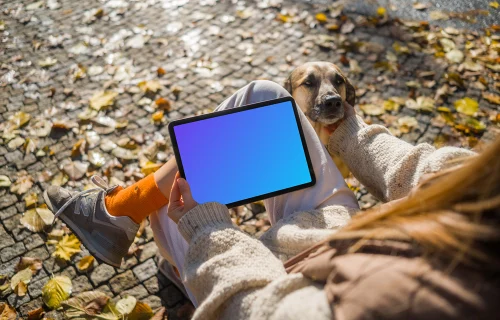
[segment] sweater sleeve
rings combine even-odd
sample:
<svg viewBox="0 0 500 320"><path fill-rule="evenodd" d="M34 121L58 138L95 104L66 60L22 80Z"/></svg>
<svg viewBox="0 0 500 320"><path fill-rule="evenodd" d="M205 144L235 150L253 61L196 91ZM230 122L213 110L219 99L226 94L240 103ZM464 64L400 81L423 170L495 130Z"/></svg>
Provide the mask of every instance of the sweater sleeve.
<svg viewBox="0 0 500 320"><path fill-rule="evenodd" d="M276 318L301 319L305 318L318 319L331 319L331 312L326 297L322 289L300 274L288 275L281 261L274 256L261 242L245 234L232 224L227 207L219 203L211 202L194 207L179 220L178 229L189 244L189 248L184 265L184 281L194 295L199 305L192 319L265 319ZM291 314L292 306L307 305L307 308L296 308Z"/></svg>
<svg viewBox="0 0 500 320"><path fill-rule="evenodd" d="M401 198L407 195L413 187L417 185L423 174L436 172L449 166L449 160L456 158L474 155L474 153L464 149L452 147L444 147L438 150L425 142L414 146L395 137L384 127L379 125L366 125L359 116L352 116L344 121L334 132L329 139L328 147L329 151L339 155L354 175L368 190L372 194L382 201L389 201Z"/></svg>

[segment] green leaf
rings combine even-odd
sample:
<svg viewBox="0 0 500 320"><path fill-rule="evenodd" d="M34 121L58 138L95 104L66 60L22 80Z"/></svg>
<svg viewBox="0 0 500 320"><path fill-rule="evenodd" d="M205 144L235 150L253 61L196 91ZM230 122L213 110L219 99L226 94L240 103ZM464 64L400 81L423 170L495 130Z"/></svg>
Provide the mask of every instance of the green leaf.
<svg viewBox="0 0 500 320"><path fill-rule="evenodd" d="M460 113L471 116L475 114L477 112L479 105L477 101L473 99L466 97L466 98L455 101L454 105L457 111Z"/></svg>
<svg viewBox="0 0 500 320"><path fill-rule="evenodd" d="M51 309L56 309L60 307L62 302L69 298L71 293L72 287L71 281L68 277L64 276L56 276L48 281L42 289L42 297L45 305Z"/></svg>

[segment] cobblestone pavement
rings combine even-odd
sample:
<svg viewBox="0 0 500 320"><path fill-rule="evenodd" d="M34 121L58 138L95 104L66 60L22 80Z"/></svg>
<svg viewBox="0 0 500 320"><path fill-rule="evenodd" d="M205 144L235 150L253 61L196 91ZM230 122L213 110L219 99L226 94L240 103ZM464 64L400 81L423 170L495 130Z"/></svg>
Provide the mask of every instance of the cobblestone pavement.
<svg viewBox="0 0 500 320"><path fill-rule="evenodd" d="M12 123L19 111L31 115L31 120L12 135L3 135L0 145L0 173L14 183L32 176L33 184L29 191L16 193L5 187L0 188L0 275L12 276L20 257L35 257L43 260L43 268L33 277L23 298L11 293L5 299L22 315L42 305L41 288L51 275L65 274L73 280L73 293L96 289L115 297L131 294L156 309L163 305L167 307L169 320L188 318L185 298L172 284L158 273L155 257L157 249L148 225L136 245L139 249L117 269L101 264L86 272L79 271L75 264L88 252L84 250L65 263L50 256L55 247L46 245L47 233L33 233L18 222L27 209L25 198L30 193L40 194L51 183L64 183L68 188L80 189L87 185L92 173L102 174L113 182L129 183L143 176L148 167L126 152L147 148L152 140L159 149L154 162L164 161L172 155L168 141L167 122L210 110L240 87L255 79L268 79L281 83L295 66L307 61L326 60L342 66L358 89L358 101L367 105L394 97L434 96L445 83L450 89L451 100L435 98L454 112L453 101L466 96L475 99L481 105L476 117L488 130L478 129L482 134L470 134L471 128L451 125L435 112L427 113L403 106L387 108L381 112L365 111L365 120L372 123L397 124L392 130L410 143L427 142L440 145L480 146L498 134L498 106L483 97L485 86L490 94L499 94L498 75L487 69L478 69L463 76L466 86L453 76L444 81L443 75L457 69L443 59L410 45L411 54L394 54L394 44L409 39L400 26L389 23L372 26L362 16L350 15L333 19L343 23L339 34L336 25L320 25L314 14L325 11L325 7L293 2L274 5L277 1L258 1L166 0L125 1L119 0L51 0L35 2L0 0L0 64L0 123ZM104 89L118 93L113 106L97 115L87 111L89 100L95 93ZM249 233L264 232L266 223L256 222L252 205L235 213L245 221L255 221L243 226ZM376 201L351 178L351 183L364 207L371 207ZM106 164L94 163L87 167L90 151L100 149ZM85 166L81 176L67 167L71 160ZM159 107L169 108L159 97L172 101L172 108L163 114L157 112ZM467 41L485 36L483 30L469 33ZM429 26L416 24L413 32L428 32ZM140 89L148 79L152 87L159 85L145 93ZM466 41L463 35L454 35L459 45L463 47ZM53 311L47 317L62 318L61 312ZM50 135L42 134L48 118ZM86 143L85 151L81 153L82 141ZM110 149L118 149L126 154L116 153ZM452 35L459 31L447 30Z"/></svg>

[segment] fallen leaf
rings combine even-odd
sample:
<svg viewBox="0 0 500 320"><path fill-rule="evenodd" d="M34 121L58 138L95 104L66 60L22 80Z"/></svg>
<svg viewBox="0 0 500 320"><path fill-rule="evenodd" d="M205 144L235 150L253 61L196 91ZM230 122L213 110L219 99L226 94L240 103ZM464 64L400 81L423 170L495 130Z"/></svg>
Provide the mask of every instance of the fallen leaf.
<svg viewBox="0 0 500 320"><path fill-rule="evenodd" d="M363 113L367 115L371 115L376 116L384 114L385 110L383 105L379 106L374 104L360 104L359 107Z"/></svg>
<svg viewBox="0 0 500 320"><path fill-rule="evenodd" d="M413 4L413 8L417 10L425 10L431 6L431 4L427 3L422 3L416 2L414 3Z"/></svg>
<svg viewBox="0 0 500 320"><path fill-rule="evenodd" d="M397 122L399 127L399 129L402 133L406 133L410 132L412 128L418 127L418 123L415 117L408 116L404 116L400 118L399 118Z"/></svg>
<svg viewBox="0 0 500 320"><path fill-rule="evenodd" d="M482 97L491 103L498 105L500 105L500 95L492 94L494 93L483 92L482 95ZM1 181L1 177L0 179Z"/></svg>
<svg viewBox="0 0 500 320"><path fill-rule="evenodd" d="M89 104L91 108L96 110L99 111L114 104L114 100L118 94L118 93L111 91L103 91L99 92L96 92L89 101Z"/></svg>
<svg viewBox="0 0 500 320"><path fill-rule="evenodd" d="M72 283L70 279L66 276L55 276L46 283L42 289L42 298L46 306L51 309L56 309L60 307L62 302L68 299L70 296L72 288Z"/></svg>
<svg viewBox="0 0 500 320"><path fill-rule="evenodd" d="M164 314L165 316L166 309L165 307L161 307L154 315L150 320L163 320L164 318Z"/></svg>
<svg viewBox="0 0 500 320"><path fill-rule="evenodd" d="M133 296L128 296L122 299L121 299L116 303L115 308L119 313L121 315L125 316L131 313L134 309L136 305L137 301Z"/></svg>
<svg viewBox="0 0 500 320"><path fill-rule="evenodd" d="M461 50L454 49L446 53L446 57L450 62L457 63L461 63L464 59L464 55Z"/></svg>
<svg viewBox="0 0 500 320"><path fill-rule="evenodd" d="M170 111L171 107L171 103L168 99L162 98L158 98L155 102L156 105L159 109L167 111Z"/></svg>
<svg viewBox="0 0 500 320"><path fill-rule="evenodd" d="M104 311L110 299L110 298L101 292L95 291L87 291L79 294L61 303L66 318L71 319L100 319L117 320L120 318L109 310Z"/></svg>
<svg viewBox="0 0 500 320"><path fill-rule="evenodd" d="M72 161L63 166L63 168L64 172L68 175L71 180L78 180L84 177L89 165L90 164L79 161Z"/></svg>
<svg viewBox="0 0 500 320"><path fill-rule="evenodd" d="M430 19L433 20L449 20L450 18L449 14L445 13L441 11L431 11L429 15Z"/></svg>
<svg viewBox="0 0 500 320"><path fill-rule="evenodd" d="M52 256L58 258L62 259L66 261L70 261L71 257L75 254L80 252L80 246L81 244L77 237L73 234L68 235L64 235L60 241L56 245L56 250L52 254Z"/></svg>
<svg viewBox="0 0 500 320"><path fill-rule="evenodd" d="M9 304L2 302L0 304L0 319L3 320L16 320L17 318L17 314L14 308L9 305Z"/></svg>
<svg viewBox="0 0 500 320"><path fill-rule="evenodd" d="M160 77L165 75L166 73L166 71L162 68L160 66L157 70L157 75Z"/></svg>
<svg viewBox="0 0 500 320"><path fill-rule="evenodd" d="M410 109L421 111L430 112L434 111L435 107L435 103L433 99L429 97L421 96L416 98L416 100L412 99L408 99L404 105Z"/></svg>
<svg viewBox="0 0 500 320"><path fill-rule="evenodd" d="M138 301L135 305L134 309L132 310L128 316L128 320L148 320L153 319L153 312L150 306L147 304L143 302Z"/></svg>
<svg viewBox="0 0 500 320"><path fill-rule="evenodd" d="M50 57L48 57L44 60L42 60L38 61L39 66L44 67L49 67L54 65L59 61L56 59L54 59Z"/></svg>
<svg viewBox="0 0 500 320"><path fill-rule="evenodd" d="M11 185L10 190L12 193L16 193L20 195L24 194L25 193L32 187L33 183L33 178L25 172L20 172L18 177L14 184Z"/></svg>
<svg viewBox="0 0 500 320"><path fill-rule="evenodd" d="M44 307L39 307L39 308L32 310L28 312L28 320L40 320L42 319L45 312L43 308Z"/></svg>
<svg viewBox="0 0 500 320"><path fill-rule="evenodd" d="M21 271L27 268L30 268L34 275L39 270L42 268L42 260L38 258L24 257L22 257L16 266L16 271Z"/></svg>
<svg viewBox="0 0 500 320"><path fill-rule="evenodd" d="M0 175L0 187L10 187L12 184L8 176L4 175Z"/></svg>
<svg viewBox="0 0 500 320"><path fill-rule="evenodd" d="M164 115L164 112L162 111L158 111L154 113L153 112L152 119L154 122L158 122L162 120Z"/></svg>
<svg viewBox="0 0 500 320"><path fill-rule="evenodd" d="M92 268L94 263L95 259L93 256L89 255L84 257L78 262L77 266L80 271L86 271Z"/></svg>
<svg viewBox="0 0 500 320"><path fill-rule="evenodd" d="M101 167L106 163L106 159L105 158L102 154L97 151L92 150L88 152L88 159L90 163L97 167Z"/></svg>
<svg viewBox="0 0 500 320"><path fill-rule="evenodd" d="M50 133L52 129L52 123L49 121L45 119L41 118L37 118L30 126L29 131L31 135L34 135L40 137L47 137Z"/></svg>
<svg viewBox="0 0 500 320"><path fill-rule="evenodd" d="M316 20L321 23L326 23L328 20L327 16L323 13L319 13L315 15Z"/></svg>
<svg viewBox="0 0 500 320"><path fill-rule="evenodd" d="M385 8L383 7L378 7L377 10L377 14L380 16L385 16L386 14L387 13Z"/></svg>
<svg viewBox="0 0 500 320"><path fill-rule="evenodd" d="M147 161L146 164L141 167L141 171L144 175L148 175L157 171L163 164L161 163L156 163L151 161Z"/></svg>
<svg viewBox="0 0 500 320"><path fill-rule="evenodd" d="M489 6L495 9L498 9L500 6L499 2L495 1L493 2L489 2Z"/></svg>
<svg viewBox="0 0 500 320"><path fill-rule="evenodd" d="M123 160L133 160L137 159L137 154L132 151L124 148L118 147L117 147L112 150L112 154L116 157Z"/></svg>
<svg viewBox="0 0 500 320"><path fill-rule="evenodd" d="M31 115L21 111L19 111L10 116L6 125L4 132L10 132L14 130L18 129L30 121L31 117Z"/></svg>
<svg viewBox="0 0 500 320"><path fill-rule="evenodd" d="M33 232L38 232L43 231L46 227L51 225L54 219L54 215L49 209L43 208L35 208L29 210L25 212L20 220L20 223L29 230Z"/></svg>
<svg viewBox="0 0 500 320"><path fill-rule="evenodd" d="M30 281L33 275L32 271L29 267L16 273L12 278L10 284L12 290L19 296L24 296L26 293L26 286Z"/></svg>
<svg viewBox="0 0 500 320"><path fill-rule="evenodd" d="M24 198L24 199L26 206L26 208L30 208L36 206L36 205L38 202L38 194L36 193L31 193Z"/></svg>
<svg viewBox="0 0 500 320"><path fill-rule="evenodd" d="M139 82L138 86L143 92L148 93L148 92L155 93L162 88L162 86L159 81L154 80L151 80L147 81L143 81Z"/></svg>
<svg viewBox="0 0 500 320"><path fill-rule="evenodd" d="M479 105L477 101L473 99L466 97L465 98L454 101L454 105L457 111L460 113L471 116L475 114L478 110Z"/></svg>
<svg viewBox="0 0 500 320"><path fill-rule="evenodd" d="M58 172L53 178L51 182L52 185L57 186L64 186L69 180L69 179L68 175L62 172Z"/></svg>
<svg viewBox="0 0 500 320"><path fill-rule="evenodd" d="M471 117L467 117L466 119L455 125L455 128L461 131L468 133L470 132L479 133L483 132L486 128L486 125L480 121Z"/></svg>

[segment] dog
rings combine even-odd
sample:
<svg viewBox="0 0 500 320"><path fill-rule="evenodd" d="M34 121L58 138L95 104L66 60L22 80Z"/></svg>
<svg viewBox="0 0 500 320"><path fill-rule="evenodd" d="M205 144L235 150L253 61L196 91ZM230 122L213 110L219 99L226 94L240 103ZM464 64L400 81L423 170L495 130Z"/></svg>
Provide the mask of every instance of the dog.
<svg viewBox="0 0 500 320"><path fill-rule="evenodd" d="M284 84L284 88L289 92L308 119L322 142L326 147L330 133L326 128L334 124L344 117L344 101L353 107L356 99L355 89L349 80L335 64L328 62L308 62L294 69L290 74ZM338 157L330 154L345 179L349 175L349 171L347 167Z"/></svg>

